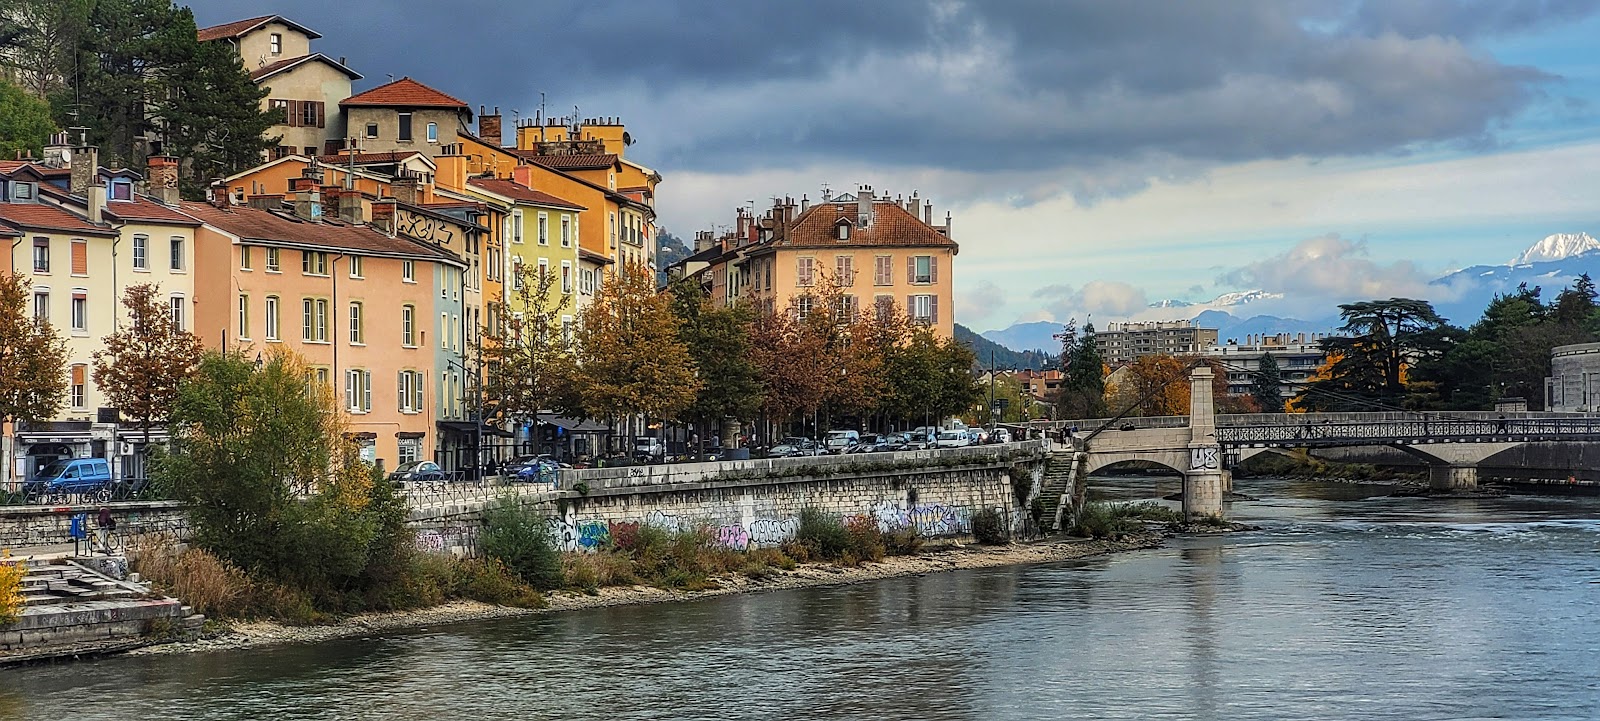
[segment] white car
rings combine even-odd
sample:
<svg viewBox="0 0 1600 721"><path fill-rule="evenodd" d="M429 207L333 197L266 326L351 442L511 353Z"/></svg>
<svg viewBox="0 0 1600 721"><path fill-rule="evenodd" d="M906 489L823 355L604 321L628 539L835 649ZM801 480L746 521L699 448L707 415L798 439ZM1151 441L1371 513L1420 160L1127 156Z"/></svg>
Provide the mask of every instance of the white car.
<svg viewBox="0 0 1600 721"><path fill-rule="evenodd" d="M948 448L963 447L971 445L971 437L964 431L960 431L949 430L939 432L934 445L938 448Z"/></svg>
<svg viewBox="0 0 1600 721"><path fill-rule="evenodd" d="M1008 443L1012 442L1010 431L1006 428L995 428L993 435L993 441L996 443Z"/></svg>

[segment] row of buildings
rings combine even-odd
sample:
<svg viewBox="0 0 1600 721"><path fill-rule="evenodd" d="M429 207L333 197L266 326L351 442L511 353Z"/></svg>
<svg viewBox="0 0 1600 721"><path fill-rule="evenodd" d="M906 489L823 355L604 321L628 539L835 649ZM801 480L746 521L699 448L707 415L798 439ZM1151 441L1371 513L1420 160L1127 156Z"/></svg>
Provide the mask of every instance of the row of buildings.
<svg viewBox="0 0 1600 721"><path fill-rule="evenodd" d="M17 480L58 457L108 457L124 476L141 473L140 434L124 426L89 372L94 352L125 320L118 300L133 285L157 284L176 326L199 335L206 346L261 357L281 348L305 357L317 379L332 386L363 456L381 467L427 458L451 469L471 466L486 436L519 445L530 438L597 431L596 424L541 414L541 423L514 429L483 424L478 349L499 300L518 313L518 279L533 269L552 276L562 332L569 330L610 274L625 266L653 273L657 264L656 190L662 175L625 157L633 138L616 118L528 118L505 127L500 116L407 76L354 94L358 72L310 48L318 33L275 14L199 30L201 41L229 44L267 93L264 105L285 111L280 143L257 167L214 182L206 202L180 200L176 159L148 157L144 173L100 166L97 149L61 133L39 159L0 162L0 267L32 282L31 312L53 324L68 341L69 398L57 418L24 421L0 430L0 482ZM785 308L827 272L851 279L861 298L891 297L946 336L951 333L951 263L957 248L920 199L890 200L867 189L816 204L780 202L763 219L741 209L737 232L697 240L698 252L674 270L699 278L718 299ZM595 436L581 437L571 452L598 452ZM855 281L857 268L876 271Z"/></svg>

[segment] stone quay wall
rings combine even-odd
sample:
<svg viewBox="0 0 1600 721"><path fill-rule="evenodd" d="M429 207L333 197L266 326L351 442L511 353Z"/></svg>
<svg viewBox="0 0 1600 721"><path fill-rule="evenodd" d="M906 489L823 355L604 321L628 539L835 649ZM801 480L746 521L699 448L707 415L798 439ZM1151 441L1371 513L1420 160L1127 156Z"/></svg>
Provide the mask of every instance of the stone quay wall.
<svg viewBox="0 0 1600 721"><path fill-rule="evenodd" d="M187 519L180 503L171 501L128 501L99 504L86 504L55 506L0 506L0 549L73 544L71 532L74 517L79 517L84 531L92 538L96 525L96 518L101 507L109 508L116 522L116 533L125 540L165 537L175 539L187 537Z"/></svg>
<svg viewBox="0 0 1600 721"><path fill-rule="evenodd" d="M1027 509L1039 489L1048 448L1040 441L1033 442L957 450L964 453L926 452L895 458L899 453L705 464L719 466L713 474L683 468L662 483L643 484L637 468L595 469L570 478L564 471L559 489L513 496L517 502L546 517L552 537L563 550L580 551L603 547L613 534L646 525L672 530L709 527L719 544L739 550L775 546L794 537L802 509L815 508L844 517L867 517L885 531L909 527L928 538L970 536L973 516L992 509L1015 534L1031 522ZM499 498L414 506L410 520L417 529L419 549L473 556L484 510Z"/></svg>

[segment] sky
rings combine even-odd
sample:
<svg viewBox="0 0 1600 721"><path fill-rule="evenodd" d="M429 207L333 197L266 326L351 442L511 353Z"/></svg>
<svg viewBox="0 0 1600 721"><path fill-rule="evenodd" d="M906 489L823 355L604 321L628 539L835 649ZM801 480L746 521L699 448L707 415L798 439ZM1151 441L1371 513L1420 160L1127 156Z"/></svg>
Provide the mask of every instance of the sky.
<svg viewBox="0 0 1600 721"><path fill-rule="evenodd" d="M1239 0L1183 3L1164 0L811 0L807 2L458 0L443 5L380 0L194 0L200 26L276 12L323 34L312 46L365 74L360 90L407 75L470 102L527 118L544 103L547 113L621 117L637 142L627 156L660 171L659 224L681 237L731 222L736 206L871 185L881 193L923 195L952 217L957 321L983 331L1022 321L1145 317L1147 304L1169 298L1201 303L1227 292L1259 289L1278 296L1251 308L1300 318L1330 315L1336 303L1365 298L1436 293L1427 281L1458 267L1505 262L1549 233L1600 230L1600 0Z"/></svg>

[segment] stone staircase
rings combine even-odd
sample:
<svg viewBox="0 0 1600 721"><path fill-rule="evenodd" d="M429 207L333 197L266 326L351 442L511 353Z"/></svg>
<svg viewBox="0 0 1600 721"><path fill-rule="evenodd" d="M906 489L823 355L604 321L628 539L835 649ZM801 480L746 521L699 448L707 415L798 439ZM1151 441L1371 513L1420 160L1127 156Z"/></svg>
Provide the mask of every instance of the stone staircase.
<svg viewBox="0 0 1600 721"><path fill-rule="evenodd" d="M70 558L25 561L25 574L20 585L23 606L16 622L0 627L0 665L59 658L108 653L166 641L198 637L205 619L180 601L158 595L140 583L115 579ZM97 557L86 561L105 561L109 557Z"/></svg>
<svg viewBox="0 0 1600 721"><path fill-rule="evenodd" d="M1064 502L1070 504L1073 491L1079 454L1070 449L1055 451L1049 454L1045 471L1041 486L1040 499L1044 509L1043 524L1048 532L1059 532L1069 509L1062 507Z"/></svg>

